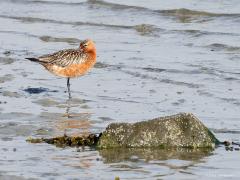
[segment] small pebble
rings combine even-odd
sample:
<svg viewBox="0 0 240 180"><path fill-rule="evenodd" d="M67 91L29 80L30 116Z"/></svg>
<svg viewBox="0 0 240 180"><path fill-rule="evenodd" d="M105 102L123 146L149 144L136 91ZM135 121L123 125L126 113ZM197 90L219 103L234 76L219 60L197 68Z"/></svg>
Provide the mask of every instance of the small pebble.
<svg viewBox="0 0 240 180"><path fill-rule="evenodd" d="M225 141L222 143L226 146L230 146L231 143L229 141Z"/></svg>
<svg viewBox="0 0 240 180"><path fill-rule="evenodd" d="M13 148L13 152L16 152L18 150L15 148Z"/></svg>

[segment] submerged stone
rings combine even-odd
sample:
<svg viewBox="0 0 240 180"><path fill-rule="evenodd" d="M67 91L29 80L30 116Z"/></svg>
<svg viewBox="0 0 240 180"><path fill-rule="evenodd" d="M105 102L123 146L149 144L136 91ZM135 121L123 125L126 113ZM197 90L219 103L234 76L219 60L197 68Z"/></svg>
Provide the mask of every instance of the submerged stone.
<svg viewBox="0 0 240 180"><path fill-rule="evenodd" d="M110 124L102 134L98 142L97 146L100 148L109 148L122 147L126 148L141 147L158 147L162 148L171 147L197 148L214 148L219 142L216 138L204 124L196 117L190 113L180 113L175 115L157 118L152 120L139 122L131 124L129 123L114 123Z"/></svg>

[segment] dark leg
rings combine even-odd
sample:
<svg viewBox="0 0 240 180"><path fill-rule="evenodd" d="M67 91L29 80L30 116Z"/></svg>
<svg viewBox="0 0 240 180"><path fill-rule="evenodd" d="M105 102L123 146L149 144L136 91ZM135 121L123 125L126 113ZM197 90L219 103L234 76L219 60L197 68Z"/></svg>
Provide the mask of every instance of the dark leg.
<svg viewBox="0 0 240 180"><path fill-rule="evenodd" d="M67 78L67 85L69 98L70 100L71 98L70 85L70 78Z"/></svg>

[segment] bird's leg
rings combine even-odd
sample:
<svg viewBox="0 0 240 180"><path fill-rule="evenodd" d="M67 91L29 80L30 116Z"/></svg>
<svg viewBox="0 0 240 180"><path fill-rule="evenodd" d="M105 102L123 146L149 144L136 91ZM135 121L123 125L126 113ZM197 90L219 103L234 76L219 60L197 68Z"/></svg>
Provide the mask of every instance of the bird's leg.
<svg viewBox="0 0 240 180"><path fill-rule="evenodd" d="M70 85L70 78L67 78L67 85L69 98L70 100L71 98Z"/></svg>

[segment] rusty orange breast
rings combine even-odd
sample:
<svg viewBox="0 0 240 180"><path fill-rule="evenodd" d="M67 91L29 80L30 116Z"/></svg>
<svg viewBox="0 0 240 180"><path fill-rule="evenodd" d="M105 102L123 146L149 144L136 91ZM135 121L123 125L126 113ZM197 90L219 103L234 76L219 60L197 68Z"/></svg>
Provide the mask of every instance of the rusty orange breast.
<svg viewBox="0 0 240 180"><path fill-rule="evenodd" d="M59 72L61 74L65 76L66 77L72 77L70 78L77 77L83 75L87 72L92 68L96 61L94 60L90 61L89 61L82 64L73 64L65 68Z"/></svg>
<svg viewBox="0 0 240 180"><path fill-rule="evenodd" d="M79 64L72 64L66 67L62 67L55 65L45 65L45 68L51 72L52 73L58 76L64 77L68 77L72 78L84 75L87 72L93 67L96 62L96 57L92 57L83 63Z"/></svg>

